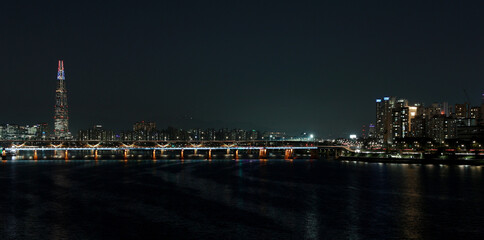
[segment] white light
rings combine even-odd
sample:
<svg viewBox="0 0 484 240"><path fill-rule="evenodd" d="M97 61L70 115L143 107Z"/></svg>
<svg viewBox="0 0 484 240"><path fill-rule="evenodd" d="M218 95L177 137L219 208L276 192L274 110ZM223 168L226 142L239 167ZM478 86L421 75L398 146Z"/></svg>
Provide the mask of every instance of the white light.
<svg viewBox="0 0 484 240"><path fill-rule="evenodd" d="M356 139L357 137L357 135L355 134L351 134L350 137L350 139Z"/></svg>
<svg viewBox="0 0 484 240"><path fill-rule="evenodd" d="M314 138L314 135L312 134L311 133L310 138Z"/></svg>

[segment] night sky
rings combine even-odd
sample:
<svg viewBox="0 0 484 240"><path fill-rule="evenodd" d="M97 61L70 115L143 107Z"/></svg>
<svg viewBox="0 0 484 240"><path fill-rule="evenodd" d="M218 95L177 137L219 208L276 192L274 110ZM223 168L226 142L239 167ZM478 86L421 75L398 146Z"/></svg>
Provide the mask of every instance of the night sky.
<svg viewBox="0 0 484 240"><path fill-rule="evenodd" d="M466 101L465 89L473 105L480 104L480 96L484 91L484 1L352 1L223 1L114 1L78 2L64 1L9 1L0 5L0 76L1 100L0 123L31 124L47 121L52 128L55 96L57 60L63 58L66 70L71 132L99 123L110 129L129 129L135 121L155 121L159 129L171 126L182 128L206 127L281 130L293 134L309 131L320 137L337 137L360 132L361 126L375 121L375 98L392 95L427 104L446 101L452 104Z"/></svg>

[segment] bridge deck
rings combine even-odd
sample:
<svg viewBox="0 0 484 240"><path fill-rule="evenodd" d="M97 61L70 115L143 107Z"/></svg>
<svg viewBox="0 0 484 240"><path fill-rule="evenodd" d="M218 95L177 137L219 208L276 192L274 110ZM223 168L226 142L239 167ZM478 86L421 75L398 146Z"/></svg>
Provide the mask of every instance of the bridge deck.
<svg viewBox="0 0 484 240"><path fill-rule="evenodd" d="M277 147L244 147L242 146L238 147L233 147L13 147L5 148L5 150L12 151L30 151L34 150L47 151L52 150L50 151L58 150L56 151L72 150L76 150L80 151L85 150L104 150L108 151L129 150L258 150L262 149L275 150L288 150L286 149L301 150L301 149L308 150L317 149L319 148L314 146L308 147L276 146Z"/></svg>

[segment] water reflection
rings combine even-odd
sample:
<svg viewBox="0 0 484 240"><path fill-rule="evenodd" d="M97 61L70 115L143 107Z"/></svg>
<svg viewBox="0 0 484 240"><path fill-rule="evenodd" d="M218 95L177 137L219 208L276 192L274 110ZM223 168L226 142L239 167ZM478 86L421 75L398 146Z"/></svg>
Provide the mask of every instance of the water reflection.
<svg viewBox="0 0 484 240"><path fill-rule="evenodd" d="M420 175L416 169L405 167L401 168L402 174L401 201L400 199L402 205L401 209L400 224L403 233L404 238L409 239L422 239L421 230L423 223L421 222L422 218L421 186L422 182L421 183ZM432 165L429 166L432 168Z"/></svg>
<svg viewBox="0 0 484 240"><path fill-rule="evenodd" d="M359 185L357 175L353 174L348 175L347 202L345 209L347 218L348 218L346 226L347 234L347 239L360 239L358 226L360 221L360 214L359 207L360 209Z"/></svg>
<svg viewBox="0 0 484 240"><path fill-rule="evenodd" d="M307 197L311 199L307 209L306 210L304 220L305 231L304 238L307 239L319 239L319 236L320 224L318 215L320 211L319 207L319 203L317 193L318 192L314 191L312 193L305 197Z"/></svg>
<svg viewBox="0 0 484 240"><path fill-rule="evenodd" d="M470 238L480 236L483 232L479 226L484 220L484 209L480 207L484 198L482 167L408 164L386 164L330 161L282 160L158 160L61 160L30 160L2 161L0 165L0 207L1 223L0 239L30 239L34 236L42 236L51 239L78 238L82 239L99 238L117 239L128 237L146 238L154 236L169 238L182 238L188 235L200 239L206 238L263 239L273 238L314 239L328 238L335 239L420 239L429 237L457 237L455 229Z"/></svg>

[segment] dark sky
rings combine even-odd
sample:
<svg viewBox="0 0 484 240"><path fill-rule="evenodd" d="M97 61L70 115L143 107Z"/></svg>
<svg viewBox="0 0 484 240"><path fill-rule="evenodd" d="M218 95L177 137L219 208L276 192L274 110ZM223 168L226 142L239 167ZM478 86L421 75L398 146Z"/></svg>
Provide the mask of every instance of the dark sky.
<svg viewBox="0 0 484 240"><path fill-rule="evenodd" d="M337 137L360 131L361 125L374 121L374 99L386 95L404 97L413 102L433 103L446 101L452 104L466 101L465 88L473 105L480 104L480 95L484 90L484 1L225 1L92 1L61 1L10 1L0 6L0 77L1 101L0 122L21 124L47 122L52 126L57 64L57 59L64 59L70 112L70 124L73 131L99 123L110 129L128 129L138 120L154 120L159 127L222 127L285 131L292 134L308 131L323 137Z"/></svg>

